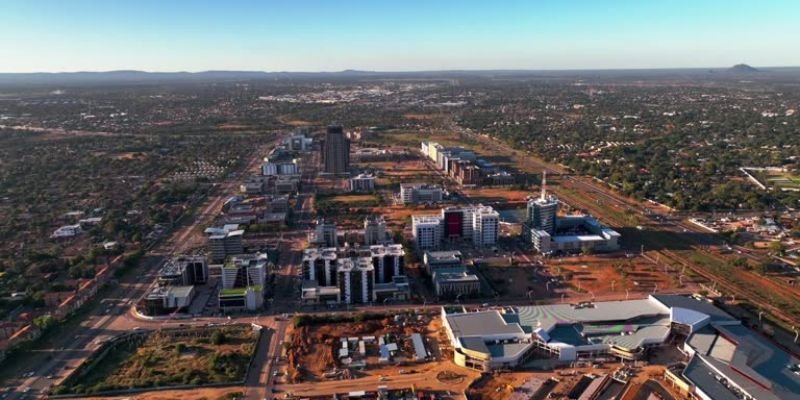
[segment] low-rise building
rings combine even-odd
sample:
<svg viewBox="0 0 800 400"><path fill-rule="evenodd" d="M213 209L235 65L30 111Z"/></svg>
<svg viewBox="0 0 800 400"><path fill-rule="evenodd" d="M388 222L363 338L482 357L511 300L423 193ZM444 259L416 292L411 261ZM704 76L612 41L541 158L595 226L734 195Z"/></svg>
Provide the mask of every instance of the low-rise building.
<svg viewBox="0 0 800 400"><path fill-rule="evenodd" d="M306 136L310 133L308 129L300 128L296 130L285 139L284 143L289 150L294 151L306 151L310 150L313 144L313 139Z"/></svg>
<svg viewBox="0 0 800 400"><path fill-rule="evenodd" d="M687 337L685 352L710 355L701 348L714 342L714 338L706 337L706 332L726 332L743 329L739 321L706 301L679 295L652 295L645 299L531 306L511 306L467 313L462 307L442 309L443 326L453 347L455 364L484 371L518 367L533 358L548 354L554 359L566 363L578 360L591 360L598 357L611 357L627 360L642 359L650 348L667 345L673 334Z"/></svg>
<svg viewBox="0 0 800 400"><path fill-rule="evenodd" d="M375 183L376 179L374 175L370 174L362 173L349 179L349 190L352 192L371 192L375 190Z"/></svg>
<svg viewBox="0 0 800 400"><path fill-rule="evenodd" d="M433 273L432 280L437 297L442 298L456 298L476 296L479 295L481 290L479 278L475 275L462 270L463 271L438 271Z"/></svg>
<svg viewBox="0 0 800 400"><path fill-rule="evenodd" d="M388 239L387 236L386 223L383 217L378 215L368 215L364 221L364 245L369 246L387 243Z"/></svg>
<svg viewBox="0 0 800 400"><path fill-rule="evenodd" d="M338 231L335 223L326 221L322 219L318 219L315 224L314 231L310 232L308 240L311 246L332 247L338 246Z"/></svg>
<svg viewBox="0 0 800 400"><path fill-rule="evenodd" d="M437 185L421 183L416 183L414 184L401 184L400 189L400 199L401 203L406 204L431 203L437 203L442 201L444 192L441 186Z"/></svg>
<svg viewBox="0 0 800 400"><path fill-rule="evenodd" d="M243 253L243 245L242 238L245 230L238 229L238 224L229 224L227 228L206 230L210 235L208 239L209 250L210 252L209 257L212 262L222 262L229 256ZM235 226L235 229L230 229Z"/></svg>
<svg viewBox="0 0 800 400"><path fill-rule="evenodd" d="M316 280L303 280L301 287L301 302L304 304L323 304L332 305L341 303L341 292L339 286L321 286Z"/></svg>
<svg viewBox="0 0 800 400"><path fill-rule="evenodd" d="M191 286L156 286L147 294L143 300L143 312L148 315L162 315L177 312L189 308L196 294L195 287Z"/></svg>
<svg viewBox="0 0 800 400"><path fill-rule="evenodd" d="M240 185L240 192L244 194L252 195L261 194L265 192L266 184L263 178L257 177L251 177Z"/></svg>
<svg viewBox="0 0 800 400"><path fill-rule="evenodd" d="M423 256L423 262L427 273L432 276L436 272L442 270L446 270L450 271L455 270L459 270L464 268L464 261L462 253L456 249L455 251L426 251Z"/></svg>
<svg viewBox="0 0 800 400"><path fill-rule="evenodd" d="M157 281L160 286L187 286L203 284L207 283L208 277L208 268L206 258L202 256L179 255L166 260L157 273Z"/></svg>
<svg viewBox="0 0 800 400"><path fill-rule="evenodd" d="M75 237L79 235L83 232L80 224L76 224L72 225L65 225L58 228L49 236L53 239L62 239L71 238Z"/></svg>

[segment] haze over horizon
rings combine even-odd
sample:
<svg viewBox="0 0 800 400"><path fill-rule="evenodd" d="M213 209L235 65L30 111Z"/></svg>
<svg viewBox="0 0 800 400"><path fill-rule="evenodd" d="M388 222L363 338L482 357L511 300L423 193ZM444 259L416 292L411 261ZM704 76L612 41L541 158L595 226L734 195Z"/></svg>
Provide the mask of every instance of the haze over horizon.
<svg viewBox="0 0 800 400"><path fill-rule="evenodd" d="M354 70L394 72L444 70L566 70L680 68L721 68L743 63L758 67L800 66L800 53L790 51L800 39L796 23L800 16L800 3L786 0L771 0L762 2L674 0L668 4L631 1L505 2L490 5L475 1L424 2L416 0L401 2L348 1L343 4L320 1L297 2L279 1L259 2L235 1L222 4L211 1L121 1L110 3L91 0L78 0L70 2L9 0L3 3L4 22L0 27L0 54L4 54L0 72L61 72L135 70L159 72L226 70L233 71L301 71L306 72Z"/></svg>

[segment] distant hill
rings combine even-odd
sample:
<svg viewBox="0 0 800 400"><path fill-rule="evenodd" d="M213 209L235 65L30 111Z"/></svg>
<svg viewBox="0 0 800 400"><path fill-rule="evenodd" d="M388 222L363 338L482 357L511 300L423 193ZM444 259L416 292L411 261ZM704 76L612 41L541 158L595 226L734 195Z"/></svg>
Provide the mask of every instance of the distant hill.
<svg viewBox="0 0 800 400"><path fill-rule="evenodd" d="M760 72L759 70L746 64L737 64L728 69L729 72L740 73L747 73Z"/></svg>
<svg viewBox="0 0 800 400"><path fill-rule="evenodd" d="M217 70L196 72L151 72L132 70L122 70L98 72L79 71L73 72L0 73L0 87L31 86L57 87L73 85L101 85L118 84L122 85L159 84L185 82L264 81L315 80L401 79L706 79L713 74L715 79L739 79L744 74L756 75L761 79L781 79L795 81L800 78L800 67L766 67L757 69L745 64L739 64L729 68L711 69L699 68L575 70L442 70L420 71L371 71L350 69L341 71L318 72L256 71Z"/></svg>

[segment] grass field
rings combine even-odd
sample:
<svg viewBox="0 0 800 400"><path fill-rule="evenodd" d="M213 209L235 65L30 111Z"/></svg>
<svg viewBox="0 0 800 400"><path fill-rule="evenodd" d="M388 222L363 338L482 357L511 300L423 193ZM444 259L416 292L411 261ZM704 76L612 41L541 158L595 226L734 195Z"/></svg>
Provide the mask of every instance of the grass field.
<svg viewBox="0 0 800 400"><path fill-rule="evenodd" d="M378 206L379 200L377 196L373 194L336 195L325 195L317 194L315 198L315 207L319 210L323 211L333 209L352 207L373 207Z"/></svg>
<svg viewBox="0 0 800 400"><path fill-rule="evenodd" d="M148 334L143 340L118 341L93 367L86 370L84 375L74 379L68 379L59 387L55 389L55 394L89 394L114 390L136 388L163 387L190 384L196 385L235 382L243 380L249 362L255 347L257 337L250 327L237 326L208 330L198 330L196 335L177 336L155 333Z"/></svg>

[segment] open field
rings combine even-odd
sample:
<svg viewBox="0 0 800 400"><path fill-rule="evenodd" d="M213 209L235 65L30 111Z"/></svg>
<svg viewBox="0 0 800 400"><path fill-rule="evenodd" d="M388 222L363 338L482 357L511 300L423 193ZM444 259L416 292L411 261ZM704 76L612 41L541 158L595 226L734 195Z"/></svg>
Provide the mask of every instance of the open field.
<svg viewBox="0 0 800 400"><path fill-rule="evenodd" d="M748 172L754 176L759 182L768 188L772 189L788 191L800 191L800 176L790 172L775 170L755 170L749 169Z"/></svg>
<svg viewBox="0 0 800 400"><path fill-rule="evenodd" d="M528 197L538 193L531 192L533 191L508 188L492 187L478 187L474 188L465 188L461 190L466 196L478 202L486 203L495 202L525 202Z"/></svg>
<svg viewBox="0 0 800 400"><path fill-rule="evenodd" d="M378 199L375 195L369 194L364 194L328 195L317 194L315 198L315 204L316 208L324 212L328 209L333 209L353 207L374 207L378 205Z"/></svg>
<svg viewBox="0 0 800 400"><path fill-rule="evenodd" d="M177 332L165 333L156 332L138 335L113 343L104 356L101 354L94 365L81 371L82 375L69 378L59 387L55 389L55 393L84 393L88 394L121 389L159 387L191 384L196 385L235 382L242 381L255 346L256 335L249 326L235 326L208 330L204 329L185 332L181 334Z"/></svg>
<svg viewBox="0 0 800 400"><path fill-rule="evenodd" d="M483 262L476 262L475 267L480 274L486 279L491 287L504 299L513 299L528 298L529 291L531 300L544 297L549 297L546 288L546 283L549 278L545 269L540 267L532 266L528 266L510 265L506 259L497 258Z"/></svg>
<svg viewBox="0 0 800 400"><path fill-rule="evenodd" d="M437 171L431 170L429 166L420 158L416 159L408 159L389 161L367 161L357 163L359 169L368 170L381 171L376 183L379 188L388 188L394 191L399 191L399 185L406 183L441 183L444 178Z"/></svg>
<svg viewBox="0 0 800 400"><path fill-rule="evenodd" d="M657 291L671 290L680 288L678 280L673 274L667 273L641 257L628 258L599 256L577 256L557 260L547 264L550 273L561 278L564 284L573 290L582 293L590 293L596 295L615 293L625 293L626 289L633 293L637 292L646 293ZM684 280L685 285L689 280Z"/></svg>
<svg viewBox="0 0 800 400"><path fill-rule="evenodd" d="M135 396L135 400L229 400L233 400L242 398L244 392L237 388L226 387L222 388L201 388L189 390L165 390L142 393ZM127 395L123 396L104 397L102 396L94 397L84 397L99 400L118 400L131 397Z"/></svg>
<svg viewBox="0 0 800 400"><path fill-rule="evenodd" d="M626 294L626 290L631 294L647 294L657 291L688 290L693 283L687 278L683 278L683 287L678 276L679 268L671 268L668 273L641 257L629 258L605 255L577 256L546 260L543 266L531 265L509 264L507 259L496 258L476 263L476 267L502 297L508 299L538 299L557 298L563 294L567 297L592 295L597 296ZM547 283L551 278L557 279L548 290Z"/></svg>

